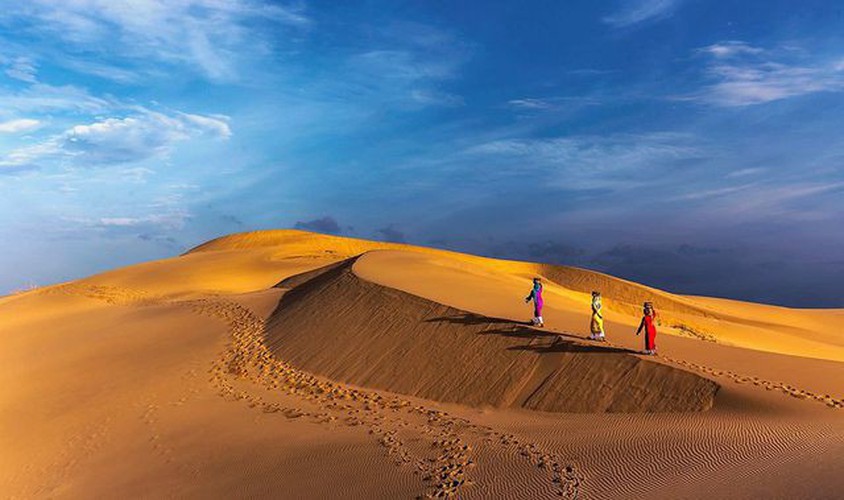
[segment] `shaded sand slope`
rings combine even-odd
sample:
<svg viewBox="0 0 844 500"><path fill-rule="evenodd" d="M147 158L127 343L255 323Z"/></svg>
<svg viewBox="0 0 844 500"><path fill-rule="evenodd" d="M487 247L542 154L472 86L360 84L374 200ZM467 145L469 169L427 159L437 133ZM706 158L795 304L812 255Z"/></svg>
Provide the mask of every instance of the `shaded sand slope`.
<svg viewBox="0 0 844 500"><path fill-rule="evenodd" d="M284 296L268 322L268 344L277 356L305 370L337 380L435 400L499 407L519 406L542 411L603 412L701 411L711 408L719 385L694 373L641 359L627 351L558 338L549 350L537 343L544 332L508 321L472 314L362 280L352 273L353 260L281 282L282 287L294 285Z"/></svg>
<svg viewBox="0 0 844 500"><path fill-rule="evenodd" d="M841 363L829 360L838 356L840 348L835 345L811 340L820 335L812 331L797 335L787 328L776 324L750 331L723 318L714 318L712 331L718 334L714 342L667 329L664 321L659 328L658 343L662 361L669 359L708 367L711 372L732 373L749 380L757 378L795 386L822 395L826 394L838 398L844 394L844 380ZM527 292L529 281L509 274L488 272L474 267L456 266L449 260L406 251L378 251L368 253L358 259L354 267L355 273L367 280L475 313L517 320L530 318L533 308L520 300ZM589 297L585 296L579 301L568 299L566 290L554 283L546 283L546 304L544 312L548 330L587 337L589 324ZM608 307L606 328L610 341L619 347L637 350L642 349L642 338L634 335L638 318L624 315ZM786 309L782 315L816 313L832 319L824 326L835 334L844 331L836 329L836 311L807 311ZM772 316L769 306L730 301L739 313L743 303L753 315L757 309ZM722 340L725 335L737 336L754 348L744 348ZM818 350L818 358L807 358L805 352L809 345Z"/></svg>

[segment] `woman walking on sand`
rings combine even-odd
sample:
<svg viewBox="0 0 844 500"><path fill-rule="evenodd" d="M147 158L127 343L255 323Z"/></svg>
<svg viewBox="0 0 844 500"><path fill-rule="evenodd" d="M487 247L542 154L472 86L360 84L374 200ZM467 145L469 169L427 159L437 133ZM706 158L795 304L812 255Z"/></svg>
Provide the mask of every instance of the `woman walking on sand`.
<svg viewBox="0 0 844 500"><path fill-rule="evenodd" d="M592 291L592 301L591 306L592 310L590 326L591 333L590 338L591 340L606 341L603 323L603 317L601 293L597 291Z"/></svg>
<svg viewBox="0 0 844 500"><path fill-rule="evenodd" d="M542 314L543 301L542 294L543 289L540 278L536 277L533 280L533 287L529 294L525 299L526 304L532 300L534 303L534 317L531 323L535 326L543 327L544 325Z"/></svg>
<svg viewBox="0 0 844 500"><path fill-rule="evenodd" d="M656 326L655 322L656 318L656 314L652 302L645 302L643 308L643 316L636 333L637 337L644 329L645 335L645 348L644 353L648 355L656 355L656 347L655 343L656 331Z"/></svg>

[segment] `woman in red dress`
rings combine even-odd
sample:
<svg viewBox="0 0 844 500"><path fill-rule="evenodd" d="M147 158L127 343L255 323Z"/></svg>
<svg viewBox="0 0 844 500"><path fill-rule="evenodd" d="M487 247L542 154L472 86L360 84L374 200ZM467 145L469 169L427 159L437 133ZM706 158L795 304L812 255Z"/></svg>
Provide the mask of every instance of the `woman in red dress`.
<svg viewBox="0 0 844 500"><path fill-rule="evenodd" d="M645 348L644 353L648 355L656 355L656 347L655 343L656 331L656 313L651 302L645 302L643 309L643 316L637 331L637 337L644 329L645 335Z"/></svg>

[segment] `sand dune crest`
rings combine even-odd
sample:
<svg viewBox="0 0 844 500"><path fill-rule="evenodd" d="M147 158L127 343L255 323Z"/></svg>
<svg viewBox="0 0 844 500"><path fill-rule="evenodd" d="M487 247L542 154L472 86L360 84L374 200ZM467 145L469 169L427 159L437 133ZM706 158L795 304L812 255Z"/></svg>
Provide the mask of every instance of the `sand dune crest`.
<svg viewBox="0 0 844 500"><path fill-rule="evenodd" d="M283 281L279 286L292 286L268 321L266 341L276 355L301 368L340 381L436 400L480 406L515 407L558 412L640 412L701 411L712 407L719 387L715 382L687 371L645 360L625 349L609 348L547 333L512 321L476 315L360 279L352 270L354 259Z"/></svg>

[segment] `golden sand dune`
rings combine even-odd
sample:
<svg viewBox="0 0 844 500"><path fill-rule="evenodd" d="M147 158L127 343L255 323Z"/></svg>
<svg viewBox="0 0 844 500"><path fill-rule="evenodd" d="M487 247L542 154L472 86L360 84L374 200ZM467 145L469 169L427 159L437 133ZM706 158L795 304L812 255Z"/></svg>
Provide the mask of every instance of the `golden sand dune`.
<svg viewBox="0 0 844 500"><path fill-rule="evenodd" d="M844 448L844 310L802 310L672 294L586 270L490 259L439 250L287 231L267 231L222 237L182 255L0 299L0 494L12 498L170 497L395 498L454 495L472 498L837 498L844 487L840 473ZM661 314L658 359L640 357L641 340L633 335L640 301L653 300ZM546 330L521 325L531 314L522 300L534 274L546 278ZM607 345L586 342L590 289L602 290L607 310Z"/></svg>
<svg viewBox="0 0 844 500"><path fill-rule="evenodd" d="M280 286L295 286L287 291L268 321L268 345L276 355L305 370L337 380L429 399L498 408L513 406L545 411L589 412L701 411L712 407L718 385L696 374L636 357L634 351L603 346L540 331L520 323L466 312L360 279L353 272L354 258L321 272L283 281Z"/></svg>
<svg viewBox="0 0 844 500"><path fill-rule="evenodd" d="M506 292L508 298L524 293L526 279L538 275L550 282L547 293L555 295L554 310L571 319L566 328L584 332L587 322L583 320L584 303L593 289L602 291L611 321L630 326L637 325L642 302L654 300L660 313L664 333L709 340L757 350L840 361L844 361L844 335L838 334L844 327L844 310L818 310L796 309L674 294L592 271L569 267L492 259L436 249L329 236L288 230L279 230L237 234L215 239L188 252L188 257L224 253L248 254L271 262L283 259L312 260L315 267L321 261L343 259L369 252L365 260L378 260L371 271L360 266L359 274L370 280L436 301L475 311L479 302L489 293ZM500 314L499 310L490 308L482 312L494 316ZM438 280L421 279L436 272ZM574 318L581 323L575 326Z"/></svg>

